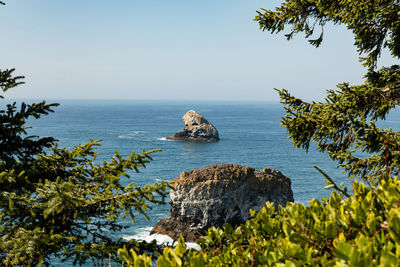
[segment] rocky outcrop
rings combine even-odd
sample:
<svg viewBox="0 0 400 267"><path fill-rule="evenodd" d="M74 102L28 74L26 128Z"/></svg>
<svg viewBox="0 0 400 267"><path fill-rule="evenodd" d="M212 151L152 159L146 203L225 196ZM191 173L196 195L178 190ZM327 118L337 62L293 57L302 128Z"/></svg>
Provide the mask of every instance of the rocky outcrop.
<svg viewBox="0 0 400 267"><path fill-rule="evenodd" d="M174 179L173 190L171 189L170 193L171 215L168 217L158 222L150 233L156 233L165 234L176 240L181 235L188 241L194 241L200 236L204 234L206 229L212 226L221 226L227 223L234 225L242 223L250 218L249 209L259 210L264 206L266 201L274 202L275 207L281 205L285 206L287 202L294 202L290 179L277 170L265 169L262 171L258 171L253 168L235 164L217 164L183 173Z"/></svg>
<svg viewBox="0 0 400 267"><path fill-rule="evenodd" d="M219 135L217 130L214 126L198 113L194 110L190 110L184 114L183 119L185 125L183 130L179 131L173 136L167 137L167 139L177 140L210 141L219 141Z"/></svg>

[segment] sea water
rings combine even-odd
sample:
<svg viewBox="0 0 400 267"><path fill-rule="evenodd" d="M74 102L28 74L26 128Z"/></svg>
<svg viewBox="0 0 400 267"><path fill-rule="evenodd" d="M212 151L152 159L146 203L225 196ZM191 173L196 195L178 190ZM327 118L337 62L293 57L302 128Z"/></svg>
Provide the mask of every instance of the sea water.
<svg viewBox="0 0 400 267"><path fill-rule="evenodd" d="M295 201L307 204L308 200L330 196L331 191L322 189L325 185L324 178L312 165L317 165L339 182L346 181L346 178L326 154L318 152L313 145L307 153L303 149L294 148L286 130L280 126L280 120L284 113L282 105L277 103L179 102L146 101L112 101L64 100L59 107L55 108L55 112L38 120L29 120L31 127L29 134L41 136L51 136L56 138L60 146L69 148L86 142L90 139L102 139L100 147L96 148L100 154L98 161L109 160L116 149L123 156L128 156L134 151L139 152L143 150L162 149L152 155L154 160L138 173L131 173L131 178L123 183L135 182L136 186L150 184L164 180L170 181L182 172L218 163L232 163L245 165L260 170L267 167L277 169L290 178ZM219 142L191 142L166 140L167 137L184 128L182 117L190 109L196 110L218 129L220 137ZM138 215L134 225L128 219L122 222L129 227L115 237L134 238L150 241L149 232L156 222L169 214L169 204L153 207L148 212L150 220ZM156 236L159 242L171 243L173 241L165 236ZM398 115L388 123L399 125Z"/></svg>

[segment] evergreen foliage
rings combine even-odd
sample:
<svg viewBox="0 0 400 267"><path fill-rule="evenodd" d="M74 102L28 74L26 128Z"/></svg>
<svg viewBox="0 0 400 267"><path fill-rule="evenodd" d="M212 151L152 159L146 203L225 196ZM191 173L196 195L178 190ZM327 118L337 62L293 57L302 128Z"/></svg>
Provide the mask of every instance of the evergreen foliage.
<svg viewBox="0 0 400 267"><path fill-rule="evenodd" d="M110 237L110 233L116 233L125 227L121 223L121 218L131 218L134 223L135 211L145 216L150 203L160 204L164 202L164 197L168 184L164 182L138 187L133 182L123 186L122 179L129 176L129 171L137 171L151 160L151 154L157 150L144 151L139 154L133 153L125 159L116 151L110 160L99 164L96 158L99 154L93 149L100 145L99 140L76 146L72 149L60 148L52 137L41 138L27 135L26 121L30 118L36 119L51 112L57 104L48 104L44 102L29 104L22 103L18 109L16 103L6 105L5 109L0 109L0 258L2 266L20 265L33 266L39 264L50 265L51 258L58 257L64 260L72 258L75 263L83 263L89 259L99 262L111 258L118 261L116 250L124 245L135 249L139 252L157 250L157 245L122 240ZM22 83L22 76L12 76L13 70L0 70L0 87L3 92Z"/></svg>
<svg viewBox="0 0 400 267"><path fill-rule="evenodd" d="M385 119L390 110L397 106L400 100L400 66L394 65L376 70L377 60L383 49L387 48L395 60L400 58L400 1L390 0L337 1L329 0L287 0L274 11L265 10L259 11L255 19L259 24L261 29L272 33L284 31L288 27L292 27L287 35L288 40L298 33L303 32L307 38L312 38L316 25L320 25L322 29L321 35L316 39L309 40L312 45L319 46L323 39L323 27L328 22L343 24L354 33L356 49L364 56L359 59L369 68L363 85L351 86L347 83L339 83L337 90L327 90L326 102L310 103L306 102L293 96L286 90L278 90L287 114L282 120L282 124L287 130L295 146L307 149L311 141L316 142L318 149L329 154L331 158L338 161L339 165L352 176L365 177L372 174L379 174L383 170L388 173L398 174L400 156L399 149L400 137L398 133L388 129L380 129L376 124L377 120ZM359 150L369 155L364 158L359 156Z"/></svg>
<svg viewBox="0 0 400 267"><path fill-rule="evenodd" d="M363 0L359 1L343 0L339 1L335 0L286 0L274 11L262 9L255 18L255 21L259 22L260 29L276 33L283 31L289 26L291 26L290 30L285 36L289 40L299 33L304 33L306 38L312 38L317 26L321 27L321 32L317 39L309 39L309 43L317 47L323 42L324 26L329 22L336 24L344 24L347 28L353 32L355 39L355 45L360 53L367 54L360 60L371 70L374 68L381 53L383 48L388 48L393 57L399 58L400 54L400 40L399 1L395 0Z"/></svg>
<svg viewBox="0 0 400 267"><path fill-rule="evenodd" d="M375 121L384 119L390 111L399 105L400 95L400 67L396 65L376 69L378 59L383 49L387 48L395 59L400 58L400 0L345 0L341 1L327 0L287 0L274 10L261 9L255 19L263 30L275 33L290 28L286 36L289 40L299 33L304 33L312 45L318 47L323 42L323 28L326 23L343 24L354 33L356 47L362 55L360 59L367 69L364 84L355 86L344 83L339 84L337 90L328 90L325 101L309 103L293 96L285 89L277 90L285 107L286 113L281 122L288 132L296 147L308 149L311 142L315 142L320 151L328 153L348 175L353 181L351 191L335 184L332 178L322 170L316 167L326 179L327 187L335 190L328 199L312 200L306 205L291 202L275 211L272 204L268 203L254 218L236 228L227 225L221 229L211 228L205 237L199 240L201 251L187 250L182 238L176 248L165 248L156 266L400 266L400 182L399 178L400 144L400 133L391 129L380 129ZM120 257L130 266L151 266L150 256L131 253L125 248L119 250ZM322 32L315 38L311 37L319 25Z"/></svg>

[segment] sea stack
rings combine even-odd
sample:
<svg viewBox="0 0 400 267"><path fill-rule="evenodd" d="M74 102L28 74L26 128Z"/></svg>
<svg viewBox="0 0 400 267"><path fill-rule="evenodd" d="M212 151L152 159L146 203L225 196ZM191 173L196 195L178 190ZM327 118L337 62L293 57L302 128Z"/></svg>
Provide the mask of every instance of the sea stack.
<svg viewBox="0 0 400 267"><path fill-rule="evenodd" d="M173 140L180 140L201 141L219 141L219 135L217 129L209 122L202 116L194 110L190 110L183 115L183 120L185 125L183 130L179 131L174 135L166 138Z"/></svg>
<svg viewBox="0 0 400 267"><path fill-rule="evenodd" d="M267 201L273 202L276 208L280 205L285 206L287 202L294 202L293 195L291 188L291 180L279 171L267 168L262 171L258 171L253 168L236 164L216 164L202 168L181 173L179 177L174 178L170 195L171 215L158 222L152 230L151 234L159 233L167 235L176 240L182 235L186 241L194 241L205 233L208 228L213 226L218 227L222 226L229 222L232 225L237 225L243 223L251 217L249 209L258 211L263 207Z"/></svg>

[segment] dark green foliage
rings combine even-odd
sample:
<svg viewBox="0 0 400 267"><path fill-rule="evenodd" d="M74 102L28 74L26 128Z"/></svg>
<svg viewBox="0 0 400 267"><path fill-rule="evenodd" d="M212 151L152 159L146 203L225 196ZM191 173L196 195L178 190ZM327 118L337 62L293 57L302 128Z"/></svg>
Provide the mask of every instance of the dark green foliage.
<svg viewBox="0 0 400 267"><path fill-rule="evenodd" d="M325 103L308 103L292 96L285 89L278 91L287 113L282 119L282 125L286 128L295 146L308 149L311 141L316 142L318 149L328 153L332 159L339 161L339 165L345 169L352 176L364 177L372 173L380 172L384 170L397 175L400 157L399 150L400 141L398 133L394 132L390 129L381 129L376 126L376 121L385 118L389 111L399 104L400 98L400 66L393 66L389 68L383 68L376 72L370 72L364 85L356 86L350 86L345 83L338 85L338 90L328 90L328 95ZM364 152L364 157L359 156L358 150Z"/></svg>
<svg viewBox="0 0 400 267"><path fill-rule="evenodd" d="M25 164L29 164L37 153L41 153L44 149L48 148L54 143L55 139L50 137L46 138L38 138L35 136L26 136L26 129L30 128L25 125L26 120L30 117L37 119L43 115L47 115L49 112L53 112L52 108L59 105L57 104L46 104L45 101L39 103L34 103L29 105L22 103L18 110L16 103L6 105L6 109L0 111L0 157L1 163L6 168L14 167L17 162L21 166L21 170L23 170ZM4 93L9 89L18 85L23 84L21 80L25 77L21 76L12 77L13 69L10 70L0 71L0 87ZM4 98L1 94L0 98Z"/></svg>
<svg viewBox="0 0 400 267"><path fill-rule="evenodd" d="M3 92L5 92L9 89L18 85L23 84L25 83L21 81L24 77L25 76L19 76L13 77L12 74L15 70L16 69L12 69L8 70L2 71L0 73L0 88L1 88ZM2 96L0 96L0 98L5 98Z"/></svg>
<svg viewBox="0 0 400 267"><path fill-rule="evenodd" d="M278 90L282 102L285 106L287 115L283 117L282 124L287 130L295 146L308 149L311 141L316 142L318 149L329 154L331 158L338 161L340 166L352 176L364 177L384 171L388 174L397 174L399 170L399 147L400 143L399 134L389 129L383 130L376 126L376 121L385 118L389 111L398 105L400 100L400 68L397 64L390 67L384 67L377 71L374 69L383 48L387 47L394 58L400 58L400 18L400 1L387 0L339 1L325 0L321 1L311 0L287 0L274 11L265 10L259 11L255 19L259 24L261 29L273 32L283 31L286 27L291 26L290 32L287 36L289 40L294 35L303 31L308 39L313 33L316 25L324 26L328 22L343 24L354 33L355 43L359 52L367 55L361 59L368 68L368 72L365 76L365 83L357 86L351 86L346 83L339 84L337 90L328 90L325 103L308 103L291 95L286 89ZM318 46L323 38L312 40L312 44ZM362 158L359 151L364 153Z"/></svg>
<svg viewBox="0 0 400 267"><path fill-rule="evenodd" d="M154 150L138 154L134 153L123 159L116 151L109 162L97 163L97 153L94 148L100 145L99 140L75 147L71 150L59 147L53 138L39 138L35 136L27 136L25 121L32 117L38 119L42 115L47 115L58 104L41 103L28 105L23 102L18 109L16 103L7 105L5 110L0 110L0 257L2 265L35 265L41 263L48 264L50 257L72 258L75 263L82 263L89 259L98 261L110 257L116 260L115 254L118 248L124 245L141 252L145 251L154 252L158 247L154 244L148 244L109 237L123 229L120 219L128 217L134 222L134 211L145 216L150 203L159 204L164 203L165 192L168 185L164 182L143 186L135 186L133 182L125 186L120 181L125 177L129 178L128 172L143 167L152 159L150 155ZM23 77L12 77L13 70L0 71L0 87L5 91L20 84Z"/></svg>
<svg viewBox="0 0 400 267"><path fill-rule="evenodd" d="M290 32L286 36L289 40L296 34L304 31L306 38L312 37L315 31L316 26L321 26L321 32L318 38L308 41L317 48L323 40L323 28L327 22L331 22L335 24L343 24L354 33L355 43L360 54L365 53L366 57L361 58L365 65L371 68L375 67L377 60L380 55L383 48L388 47L393 57L399 58L400 54L400 23L399 19L400 5L399 1L395 0L364 0L360 1L344 0L340 1L334 0L287 0L282 3L280 7L273 11L262 9L254 19L259 22L260 29L276 33L283 31L287 26L291 26Z"/></svg>

